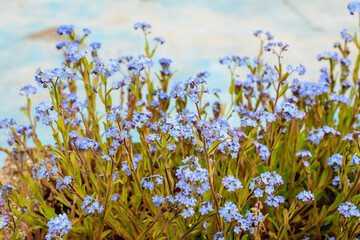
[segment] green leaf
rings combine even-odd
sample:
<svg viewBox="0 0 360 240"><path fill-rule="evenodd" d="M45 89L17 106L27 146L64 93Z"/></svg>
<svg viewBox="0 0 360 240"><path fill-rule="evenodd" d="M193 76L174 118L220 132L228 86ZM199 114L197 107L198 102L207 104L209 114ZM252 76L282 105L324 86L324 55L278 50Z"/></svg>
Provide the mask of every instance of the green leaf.
<svg viewBox="0 0 360 240"><path fill-rule="evenodd" d="M209 149L208 151L208 155L212 155L217 149L217 148L219 145L220 144L226 141L226 139L225 139L220 142L219 142L217 138Z"/></svg>
<svg viewBox="0 0 360 240"><path fill-rule="evenodd" d="M137 95L137 90L134 84L132 83L130 83L130 88L134 95Z"/></svg>
<svg viewBox="0 0 360 240"><path fill-rule="evenodd" d="M260 164L256 166L256 169L259 174L263 173L267 171L264 165L262 164Z"/></svg>
<svg viewBox="0 0 360 240"><path fill-rule="evenodd" d="M101 233L101 237L99 238L103 239L110 233L114 230L110 229L107 229L109 230L106 230Z"/></svg>
<svg viewBox="0 0 360 240"><path fill-rule="evenodd" d="M359 77L358 76L359 71L360 59L360 54L358 54L355 65L353 72L353 81L355 85L356 83L357 82Z"/></svg>
<svg viewBox="0 0 360 240"><path fill-rule="evenodd" d="M288 88L288 84L286 84L281 90L279 94L279 97L283 96Z"/></svg>
<svg viewBox="0 0 360 240"><path fill-rule="evenodd" d="M150 58L149 47L150 49L149 44L147 40L146 38L145 45L145 52L147 57Z"/></svg>
<svg viewBox="0 0 360 240"><path fill-rule="evenodd" d="M337 208L344 199L344 193L340 193L335 200L331 206L329 207L328 212L329 212Z"/></svg>
<svg viewBox="0 0 360 240"><path fill-rule="evenodd" d="M58 130L61 132L65 132L65 127L64 122L62 118L62 116L60 116L56 122L57 122Z"/></svg>
<svg viewBox="0 0 360 240"><path fill-rule="evenodd" d="M202 142L200 140L197 134L193 132L192 134L196 140L199 145L203 148L204 148L204 146Z"/></svg>
<svg viewBox="0 0 360 240"><path fill-rule="evenodd" d="M268 216L267 218L272 224L273 222L273 224L278 231L279 228L278 223L273 219L272 218Z"/></svg>
<svg viewBox="0 0 360 240"><path fill-rule="evenodd" d="M234 77L231 81L231 84L229 90L229 92L232 96L234 94L235 90L235 80Z"/></svg>
<svg viewBox="0 0 360 240"><path fill-rule="evenodd" d="M61 159L65 161L65 157L62 152L58 149L51 146L49 150L56 155L61 158Z"/></svg>
<svg viewBox="0 0 360 240"><path fill-rule="evenodd" d="M110 94L107 98L106 103L107 106L112 106L112 99Z"/></svg>
<svg viewBox="0 0 360 240"><path fill-rule="evenodd" d="M248 239L248 235L247 234L245 235L240 239L243 240L247 240Z"/></svg>

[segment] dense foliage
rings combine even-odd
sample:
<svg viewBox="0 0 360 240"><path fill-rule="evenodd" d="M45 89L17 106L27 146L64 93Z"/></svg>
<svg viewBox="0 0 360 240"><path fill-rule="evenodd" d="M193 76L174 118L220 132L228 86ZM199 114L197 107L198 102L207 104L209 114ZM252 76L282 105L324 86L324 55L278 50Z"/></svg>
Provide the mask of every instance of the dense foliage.
<svg viewBox="0 0 360 240"><path fill-rule="evenodd" d="M209 89L214 83L207 84L208 71L201 72L182 82L171 83L174 73L171 59L162 58L155 64L155 50L166 41L158 36L150 42L150 24L137 22L134 27L145 35L145 55L125 56L105 61L98 56L101 43L94 42L85 47L90 30L84 28L80 38L72 25L58 27L57 34L67 36L69 40L56 45L64 54L64 63L56 69L37 70L35 80L41 90L49 93L49 98L32 109L30 96L38 90L29 84L21 89L21 94L26 96L27 104L21 110L29 120L29 125L17 124L12 118L0 121L0 127L8 130L10 150L2 148L17 167L22 180L16 185L0 185L0 231L6 239L26 238L31 239L290 239L354 239L360 236L359 210L360 198L360 163L359 126L360 82L358 77L360 61L360 42L356 34L341 31L341 42L334 43L334 51L318 54L318 60L324 62L319 81L305 82L300 80L307 70L300 64L283 66L282 59L290 46L281 42L274 42L271 33L259 31L254 33L261 44L259 54L252 59L235 55L220 58L218 62L229 69L229 103L223 103L219 89ZM46 124L55 143L42 143L36 133L37 124ZM353 2L348 5L351 15L360 13L360 2ZM263 60L263 54L273 54L277 63L273 66ZM239 76L239 69L248 71L245 78ZM353 61L349 49L355 50Z"/></svg>

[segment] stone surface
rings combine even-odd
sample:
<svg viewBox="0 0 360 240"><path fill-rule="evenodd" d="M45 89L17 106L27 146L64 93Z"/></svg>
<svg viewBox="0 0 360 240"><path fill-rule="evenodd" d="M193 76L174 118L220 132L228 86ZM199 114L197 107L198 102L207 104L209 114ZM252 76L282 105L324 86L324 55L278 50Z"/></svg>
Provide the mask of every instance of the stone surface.
<svg viewBox="0 0 360 240"><path fill-rule="evenodd" d="M4 185L11 184L12 186L16 186L18 185L20 180L19 175L19 173L15 164L15 163L10 160L10 158L6 158L3 165L0 170L0 182Z"/></svg>

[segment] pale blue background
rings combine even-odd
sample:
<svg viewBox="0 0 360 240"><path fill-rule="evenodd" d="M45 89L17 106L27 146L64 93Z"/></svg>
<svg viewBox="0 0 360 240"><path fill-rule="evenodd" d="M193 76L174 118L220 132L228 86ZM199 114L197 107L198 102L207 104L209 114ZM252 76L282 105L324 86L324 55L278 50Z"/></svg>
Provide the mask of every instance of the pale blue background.
<svg viewBox="0 0 360 240"><path fill-rule="evenodd" d="M25 97L17 95L19 88L26 84L34 84L33 75L37 67L52 68L61 62L61 56L54 46L60 39L55 33L56 27L62 24L75 24L77 28L88 27L94 32L89 39L103 42L102 56L106 58L141 53L143 49L143 40L140 33L133 30L133 23L137 21L147 21L153 25L153 36L161 36L167 38L167 43L159 49L157 57L171 57L174 63L172 69L180 71L175 80L180 81L201 70L209 70L212 74L210 81L210 88L227 89L229 80L226 69L218 64L217 59L222 56L232 54L255 56L258 50L258 40L251 35L254 30L261 29L271 31L278 41L284 41L290 44L290 50L286 55L285 63L295 64L302 62L307 68L308 72L303 80L316 81L320 64L315 60L317 53L332 49L332 43L339 39L339 33L343 28L356 29L357 17L349 15L346 6L349 1L329 0L224 0L213 1L209 0L184 1L156 0L117 0L98 1L80 0L63 1L17 0L0 0L0 72L1 76L0 103L0 119L7 117L15 117L21 124L23 117L18 109L25 103ZM33 98L35 102L47 100L45 92L41 90ZM7 132L0 129L0 146L6 146ZM44 128L40 128L40 137L46 142L52 138ZM6 155L0 153L0 166ZM271 61L272 55L265 58Z"/></svg>

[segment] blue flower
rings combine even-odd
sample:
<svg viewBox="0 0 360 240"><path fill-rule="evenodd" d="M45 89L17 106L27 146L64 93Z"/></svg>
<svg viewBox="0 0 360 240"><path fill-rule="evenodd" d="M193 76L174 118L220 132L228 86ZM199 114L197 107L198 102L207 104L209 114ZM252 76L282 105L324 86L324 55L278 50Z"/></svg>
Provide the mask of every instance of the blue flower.
<svg viewBox="0 0 360 240"><path fill-rule="evenodd" d="M226 202L223 208L220 208L219 211L220 217L224 217L224 222L231 222L238 214L239 210L237 206L234 203L230 202Z"/></svg>
<svg viewBox="0 0 360 240"><path fill-rule="evenodd" d="M50 240L54 238L58 238L69 232L72 227L72 225L68 218L67 214L63 213L65 214L60 214L58 217L54 218L51 219L47 224L47 225L49 228L49 230L45 237L48 240Z"/></svg>
<svg viewBox="0 0 360 240"><path fill-rule="evenodd" d="M20 93L21 95L25 95L36 94L37 93L37 89L34 86L30 85L26 85L20 89Z"/></svg>
<svg viewBox="0 0 360 240"><path fill-rule="evenodd" d="M61 26L57 28L57 34L62 35L64 32L66 35L70 35L73 31L74 25L61 25Z"/></svg>
<svg viewBox="0 0 360 240"><path fill-rule="evenodd" d="M136 22L134 25L134 29L136 30L141 29L145 32L150 31L148 30L152 27L151 26L149 23L145 22Z"/></svg>
<svg viewBox="0 0 360 240"><path fill-rule="evenodd" d="M159 61L160 65L164 68L168 68L172 62L172 60L167 58L163 58L159 59Z"/></svg>
<svg viewBox="0 0 360 240"><path fill-rule="evenodd" d="M270 52L271 50L271 52L279 54L280 53L276 53L278 52L287 51L289 47L289 45L282 42L269 42L264 46L264 50L268 52ZM272 37L271 38L272 40Z"/></svg>
<svg viewBox="0 0 360 240"><path fill-rule="evenodd" d="M91 34L91 33L90 29L86 28L83 28L84 35L87 36Z"/></svg>
<svg viewBox="0 0 360 240"><path fill-rule="evenodd" d="M68 185L69 184L73 181L72 180L71 176L66 176L65 178L64 176L64 181L63 182Z"/></svg>
<svg viewBox="0 0 360 240"><path fill-rule="evenodd" d="M260 119L263 121L267 121L269 123L276 121L276 115L272 113L270 113L266 111L260 116Z"/></svg>
<svg viewBox="0 0 360 240"><path fill-rule="evenodd" d="M221 232L217 232L214 236L213 240L225 240L225 238L220 236L224 235L223 234L222 230Z"/></svg>
<svg viewBox="0 0 360 240"><path fill-rule="evenodd" d="M305 167L309 167L310 166L309 162L305 161L302 161L302 162Z"/></svg>
<svg viewBox="0 0 360 240"><path fill-rule="evenodd" d="M203 228L206 229L208 225L207 222L204 222L203 224Z"/></svg>
<svg viewBox="0 0 360 240"><path fill-rule="evenodd" d="M300 150L297 154L296 152L296 156L299 156L303 158L308 158L312 157L312 154L307 150Z"/></svg>
<svg viewBox="0 0 360 240"><path fill-rule="evenodd" d="M163 177L159 175L151 175L153 176L145 177L141 180L141 184L144 186L142 187L146 189L153 190L154 188L154 183L149 181L151 178L155 178L155 182L158 184L162 184L163 182Z"/></svg>
<svg viewBox="0 0 360 240"><path fill-rule="evenodd" d="M81 207L85 213L89 214L96 213L101 214L103 210L104 209L102 205L100 205L100 201L96 201L92 196L89 195L85 197Z"/></svg>
<svg viewBox="0 0 360 240"><path fill-rule="evenodd" d="M316 129L314 130L309 133L311 135L305 139L308 140L312 143L316 145L318 145L325 136L325 135L330 134L339 136L340 134L340 132L336 131L334 128L326 126L322 127L324 128Z"/></svg>
<svg viewBox="0 0 360 240"><path fill-rule="evenodd" d="M230 192L235 191L237 189L243 188L242 187L242 185L239 179L234 178L232 175L227 175L229 176L224 177L222 181L222 184L223 182L225 188Z"/></svg>
<svg viewBox="0 0 360 240"><path fill-rule="evenodd" d="M251 181L249 187L250 190L254 190L255 188L255 181Z"/></svg>
<svg viewBox="0 0 360 240"><path fill-rule="evenodd" d="M116 115L114 114L109 114L107 118L107 120L111 122L115 122L116 120Z"/></svg>
<svg viewBox="0 0 360 240"><path fill-rule="evenodd" d="M163 44L167 41L162 37L155 37L154 40L159 43L162 44Z"/></svg>
<svg viewBox="0 0 360 240"><path fill-rule="evenodd" d="M8 225L8 219L4 216L3 215L0 219L0 229L2 229L6 226Z"/></svg>
<svg viewBox="0 0 360 240"><path fill-rule="evenodd" d="M314 194L309 191L305 191L305 190L301 192L296 196L296 199L300 200L304 202L310 202L314 200Z"/></svg>
<svg viewBox="0 0 360 240"><path fill-rule="evenodd" d="M120 145L120 144L117 140L113 140L112 144L110 145L115 149L117 149Z"/></svg>
<svg viewBox="0 0 360 240"><path fill-rule="evenodd" d="M181 214L184 218L188 218L192 216L193 216L194 212L193 208L191 207L187 208L189 209L184 209L182 213Z"/></svg>
<svg viewBox="0 0 360 240"><path fill-rule="evenodd" d="M207 201L203 201L205 202L201 203L201 207L200 207L199 211L201 214L202 215L208 214L211 211L213 211L213 208L211 203Z"/></svg>
<svg viewBox="0 0 360 240"><path fill-rule="evenodd" d="M107 137L109 138L110 137L114 137L119 133L119 129L118 131L117 127L109 127L105 130L107 131L105 132Z"/></svg>
<svg viewBox="0 0 360 240"><path fill-rule="evenodd" d="M108 150L109 154L109 155L114 156L116 154L116 150L111 148ZM108 160L108 159L109 158L105 159Z"/></svg>
<svg viewBox="0 0 360 240"><path fill-rule="evenodd" d="M90 148L96 148L100 145L98 143L91 139L87 138L78 138L75 143L77 147L81 150L86 150Z"/></svg>
<svg viewBox="0 0 360 240"><path fill-rule="evenodd" d="M328 158L327 162L330 166L334 166L334 171L336 171L336 167L340 168L342 166L342 162L343 156L339 154L336 154L332 155L332 156Z"/></svg>
<svg viewBox="0 0 360 240"><path fill-rule="evenodd" d="M340 58L340 62L346 66L349 67L351 64L351 60L346 58L342 58L341 60Z"/></svg>
<svg viewBox="0 0 360 240"><path fill-rule="evenodd" d="M265 205L266 204L269 206L278 207L280 203L284 203L285 201L284 197L280 196L277 196L269 195L265 201Z"/></svg>
<svg viewBox="0 0 360 240"><path fill-rule="evenodd" d="M102 48L101 47L101 43L99 42L92 42L89 46L94 50Z"/></svg>
<svg viewBox="0 0 360 240"><path fill-rule="evenodd" d="M265 187L265 191L266 193L271 195L274 191L274 187L271 185Z"/></svg>
<svg viewBox="0 0 360 240"><path fill-rule="evenodd" d="M338 211L345 217L352 217L350 216L360 217L360 212L353 203L349 202L344 202L346 203L342 203L338 208Z"/></svg>
<svg viewBox="0 0 360 240"><path fill-rule="evenodd" d="M128 133L126 130L122 130L120 133L120 137L121 139L125 139L127 137Z"/></svg>
<svg viewBox="0 0 360 240"><path fill-rule="evenodd" d="M263 195L263 190L262 190L258 188L254 191L255 197L262 197Z"/></svg>
<svg viewBox="0 0 360 240"><path fill-rule="evenodd" d="M305 67L301 64L299 64L295 69L296 73L297 71L299 75L300 76L304 75L306 71Z"/></svg>
<svg viewBox="0 0 360 240"><path fill-rule="evenodd" d="M350 13L351 14L353 15L354 13L359 12L360 12L360 2L358 1L352 1L354 2L350 2L347 7Z"/></svg>
<svg viewBox="0 0 360 240"><path fill-rule="evenodd" d="M34 166L32 170L34 180L36 176L40 179L45 178L49 179L52 175L53 176L57 173L58 169L55 165L56 164L56 160L54 159L48 159L44 160L41 160L37 163Z"/></svg>
<svg viewBox="0 0 360 240"><path fill-rule="evenodd" d="M267 146L264 145L259 143L255 140L253 143L256 147L262 160L265 161L269 158L270 154L269 150L268 150Z"/></svg>
<svg viewBox="0 0 360 240"><path fill-rule="evenodd" d="M226 64L230 62L231 60L232 59L228 56L223 57L219 58L219 63L222 64Z"/></svg>
<svg viewBox="0 0 360 240"><path fill-rule="evenodd" d="M101 157L102 159L107 161L111 161L111 157L108 155L102 155ZM114 151L113 149L112 151ZM110 151L109 150L109 152L110 152Z"/></svg>
<svg viewBox="0 0 360 240"><path fill-rule="evenodd" d="M121 197L117 194L115 194L111 196L111 200L109 201L116 201Z"/></svg>
<svg viewBox="0 0 360 240"><path fill-rule="evenodd" d="M160 206L164 203L165 199L163 197L156 195L152 197L153 203L154 201L155 206L159 207Z"/></svg>

